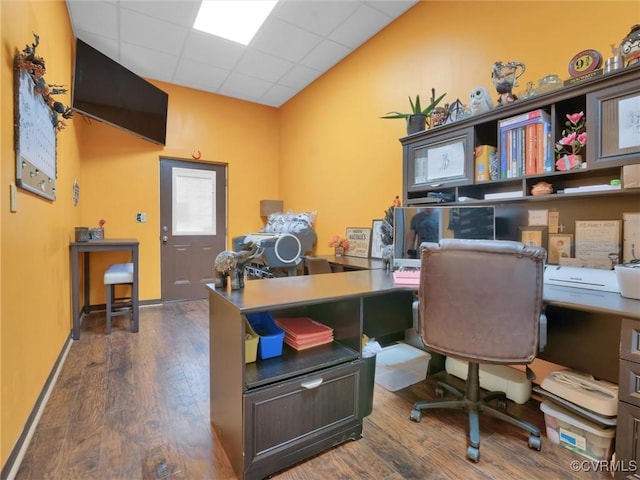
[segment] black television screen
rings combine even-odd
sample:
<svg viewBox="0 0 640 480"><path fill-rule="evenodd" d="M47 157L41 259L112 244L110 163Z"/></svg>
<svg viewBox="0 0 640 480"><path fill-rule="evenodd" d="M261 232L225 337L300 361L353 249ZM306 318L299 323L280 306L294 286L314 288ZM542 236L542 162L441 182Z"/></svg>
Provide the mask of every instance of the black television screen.
<svg viewBox="0 0 640 480"><path fill-rule="evenodd" d="M112 125L126 130L154 143L165 145L166 139L166 124L168 101L168 94L132 72L81 40L77 38L76 53L72 94L72 107L76 111Z"/></svg>

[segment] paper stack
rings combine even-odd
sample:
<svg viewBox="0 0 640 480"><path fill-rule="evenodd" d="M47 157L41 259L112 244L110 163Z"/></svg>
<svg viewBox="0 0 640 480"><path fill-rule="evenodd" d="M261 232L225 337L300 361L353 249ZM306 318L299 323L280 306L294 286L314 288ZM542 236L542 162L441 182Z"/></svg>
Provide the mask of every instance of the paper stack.
<svg viewBox="0 0 640 480"><path fill-rule="evenodd" d="M282 318L276 318L275 321L285 332L284 342L296 350L302 350L324 344L333 342L333 329L327 326L317 322L307 317L284 317Z"/></svg>

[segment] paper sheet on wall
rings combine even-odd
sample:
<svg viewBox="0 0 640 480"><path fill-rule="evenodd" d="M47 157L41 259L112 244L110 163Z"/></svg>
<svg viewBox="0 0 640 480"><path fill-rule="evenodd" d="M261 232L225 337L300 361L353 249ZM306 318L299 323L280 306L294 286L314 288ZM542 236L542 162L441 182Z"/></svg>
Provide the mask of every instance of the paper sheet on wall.
<svg viewBox="0 0 640 480"><path fill-rule="evenodd" d="M595 220L591 221L576 221L575 246L575 257L591 268L611 268L612 264L611 256L615 255L619 257L620 247L620 232L621 222L618 220Z"/></svg>

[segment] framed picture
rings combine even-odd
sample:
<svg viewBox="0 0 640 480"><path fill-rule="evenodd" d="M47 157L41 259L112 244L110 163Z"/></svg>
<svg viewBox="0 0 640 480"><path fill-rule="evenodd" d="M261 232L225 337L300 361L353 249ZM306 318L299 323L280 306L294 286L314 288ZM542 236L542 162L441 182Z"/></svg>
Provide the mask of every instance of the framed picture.
<svg viewBox="0 0 640 480"><path fill-rule="evenodd" d="M547 264L559 264L561 258L572 258L573 234L567 234L559 233L557 234L549 234L548 239L548 251Z"/></svg>
<svg viewBox="0 0 640 480"><path fill-rule="evenodd" d="M375 219L372 221L371 246L371 250L370 257L372 258L381 259L384 246L382 239L382 231L383 219Z"/></svg>
<svg viewBox="0 0 640 480"><path fill-rule="evenodd" d="M369 256L371 241L371 228L367 227L358 228L356 227L348 227L346 230L346 238L349 242L349 246L346 250L345 255L357 257L368 258Z"/></svg>
<svg viewBox="0 0 640 480"><path fill-rule="evenodd" d="M621 220L594 220L578 221L575 222L575 258L580 259L587 268L596 268L611 269L613 261L619 261L620 246Z"/></svg>
<svg viewBox="0 0 640 480"><path fill-rule="evenodd" d="M630 84L626 89L622 89L618 86L600 90L587 96L587 110L600 118L591 119L587 118L587 131L590 143L593 139L593 150L589 145L588 156L595 155L593 159L596 163L606 162L617 162L636 156L640 151L640 104L640 96L635 85Z"/></svg>
<svg viewBox="0 0 640 480"><path fill-rule="evenodd" d="M543 243L544 237L543 233L544 233L547 227L537 226L519 226L520 234L520 241L526 245L542 247L546 246Z"/></svg>
<svg viewBox="0 0 640 480"><path fill-rule="evenodd" d="M623 212L623 263L627 263L640 260L640 212Z"/></svg>
<svg viewBox="0 0 640 480"><path fill-rule="evenodd" d="M458 131L443 135L433 140L427 145L419 145L410 152L411 158L408 162L409 188L420 186L462 181L467 181L472 170L471 166L473 161L473 147L468 144L474 135L467 130L461 133Z"/></svg>

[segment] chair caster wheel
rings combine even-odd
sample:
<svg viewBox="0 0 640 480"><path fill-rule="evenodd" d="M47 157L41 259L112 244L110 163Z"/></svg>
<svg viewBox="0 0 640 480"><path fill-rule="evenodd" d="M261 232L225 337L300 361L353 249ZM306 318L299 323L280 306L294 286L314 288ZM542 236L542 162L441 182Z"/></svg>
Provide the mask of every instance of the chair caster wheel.
<svg viewBox="0 0 640 480"><path fill-rule="evenodd" d="M497 407L502 410L506 410L507 408L507 403L506 399L498 399L497 402Z"/></svg>
<svg viewBox="0 0 640 480"><path fill-rule="evenodd" d="M468 459L476 463L478 462L480 457L480 453L479 448L469 445L471 446L468 446L466 455Z"/></svg>
<svg viewBox="0 0 640 480"><path fill-rule="evenodd" d="M444 393L445 393L443 388L439 386L436 386L435 389L435 395L437 398L441 398L444 397Z"/></svg>
<svg viewBox="0 0 640 480"><path fill-rule="evenodd" d="M542 446L541 439L541 437L533 435L530 435L528 439L528 447L535 450L540 451Z"/></svg>
<svg viewBox="0 0 640 480"><path fill-rule="evenodd" d="M420 410L412 409L412 410L410 413L410 420L415 422L418 423L421 421L422 415L421 411Z"/></svg>

